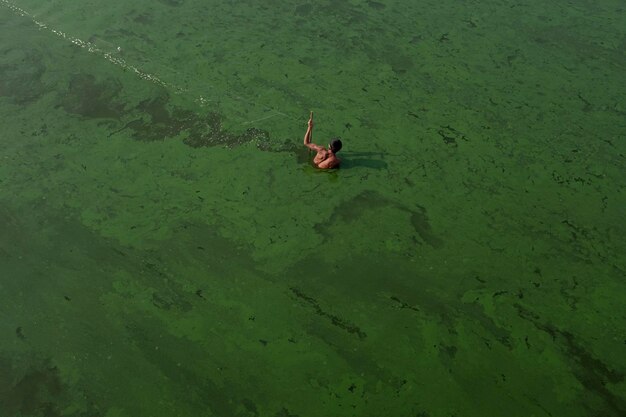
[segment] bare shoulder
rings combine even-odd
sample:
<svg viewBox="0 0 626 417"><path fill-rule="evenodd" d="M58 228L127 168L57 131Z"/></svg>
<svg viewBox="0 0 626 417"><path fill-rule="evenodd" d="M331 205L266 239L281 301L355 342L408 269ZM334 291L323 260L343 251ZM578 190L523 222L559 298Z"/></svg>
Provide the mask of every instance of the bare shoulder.
<svg viewBox="0 0 626 417"><path fill-rule="evenodd" d="M340 164L341 160L335 156L333 155L320 162L317 166L322 169L327 169L338 168Z"/></svg>

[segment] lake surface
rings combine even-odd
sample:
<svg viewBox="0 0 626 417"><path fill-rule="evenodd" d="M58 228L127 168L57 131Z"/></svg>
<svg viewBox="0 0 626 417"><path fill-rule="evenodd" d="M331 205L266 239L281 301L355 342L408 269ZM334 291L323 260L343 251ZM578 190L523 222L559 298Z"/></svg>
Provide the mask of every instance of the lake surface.
<svg viewBox="0 0 626 417"><path fill-rule="evenodd" d="M283 417L624 416L626 410L626 7L623 1L333 1L82 1L0 0L0 416L92 417L257 416ZM335 136L343 140L342 169L324 172L314 169L302 140L310 110L315 112L314 142L324 145Z"/></svg>

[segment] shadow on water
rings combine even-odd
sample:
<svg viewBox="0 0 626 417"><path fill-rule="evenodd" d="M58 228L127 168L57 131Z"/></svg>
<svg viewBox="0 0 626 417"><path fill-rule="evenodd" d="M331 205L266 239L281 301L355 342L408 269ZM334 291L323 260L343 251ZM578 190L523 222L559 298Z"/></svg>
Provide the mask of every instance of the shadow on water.
<svg viewBox="0 0 626 417"><path fill-rule="evenodd" d="M382 161L383 156L381 153L373 152L346 152L341 155L342 162L341 163L341 169L349 169L361 167L366 168L379 170L388 168L388 164L383 160Z"/></svg>

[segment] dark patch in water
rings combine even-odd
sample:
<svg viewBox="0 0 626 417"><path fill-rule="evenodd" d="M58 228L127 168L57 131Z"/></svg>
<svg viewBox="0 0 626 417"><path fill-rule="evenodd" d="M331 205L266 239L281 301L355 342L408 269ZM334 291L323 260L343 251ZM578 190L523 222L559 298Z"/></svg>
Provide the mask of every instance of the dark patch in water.
<svg viewBox="0 0 626 417"><path fill-rule="evenodd" d="M362 210L385 207L394 204L378 193L374 191L364 191L355 196L339 204L334 210L330 219L330 223L333 223L338 220L348 221L357 217L361 214Z"/></svg>
<svg viewBox="0 0 626 417"><path fill-rule="evenodd" d="M269 147L266 149L261 148L262 150L266 150L276 152L286 152L290 153L294 155L296 159L298 164L303 164L311 162L313 157L310 150L299 143L292 140L285 140L285 142L281 145L276 146L270 149Z"/></svg>
<svg viewBox="0 0 626 417"><path fill-rule="evenodd" d="M409 54L405 53L403 49L397 45L391 44L379 46L364 44L362 47L364 51L368 56L372 62L385 62L390 66L396 75L403 75L411 71L414 67L414 58Z"/></svg>
<svg viewBox="0 0 626 417"><path fill-rule="evenodd" d="M450 346L443 344L439 344L438 348L441 354L447 355L450 359L454 359L458 350L456 346L450 345Z"/></svg>
<svg viewBox="0 0 626 417"><path fill-rule="evenodd" d="M236 397L242 386L235 381L216 381L216 377L209 373L204 365L208 359L206 349L202 344L180 339L164 331L162 323L151 321L145 318L141 318L141 323L137 323L130 320L125 326L128 336L132 340L133 346L140 350L144 359L157 369L170 381L178 387L185 387L179 393L179 400L187 403L195 409L200 410L210 409L212 414L218 416L230 416L243 415L236 409L240 403L240 399ZM221 372L223 368L217 366L214 372Z"/></svg>
<svg viewBox="0 0 626 417"><path fill-rule="evenodd" d="M391 296L390 299L398 304L400 309L404 309L406 308L415 311L415 312L419 312L420 310L419 308L411 305L401 300L397 297L395 296Z"/></svg>
<svg viewBox="0 0 626 417"><path fill-rule="evenodd" d="M377 10L382 10L386 8L386 5L382 3L376 1L368 0L367 3L369 7L374 9Z"/></svg>
<svg viewBox="0 0 626 417"><path fill-rule="evenodd" d="M28 371L24 374L19 374L13 367L10 361L0 358L0 416L34 416L57 417L64 415L63 410L68 404L65 400L67 396L60 378L57 368L46 362L35 368Z"/></svg>
<svg viewBox="0 0 626 417"><path fill-rule="evenodd" d="M412 57L403 53L396 47L389 46L385 49L389 51L389 53L386 58L387 62L391 66L393 71L398 75L402 75L412 70L414 66L413 59Z"/></svg>
<svg viewBox="0 0 626 417"><path fill-rule="evenodd" d="M255 142L260 150L270 150L269 136L268 132L255 128L250 128L241 133L237 134L224 130L222 126L222 116L216 112L209 112L204 115L199 115L189 110L170 105L170 99L168 94L163 92L159 96L141 101L136 108L143 116L128 123L122 128L110 134L110 136L123 130L130 129L134 139L145 141L158 141L163 140L181 135L185 144L195 148L215 146L235 147L251 142Z"/></svg>
<svg viewBox="0 0 626 417"><path fill-rule="evenodd" d="M460 140L469 141L463 133L448 125L449 126L442 126L440 130L437 132L441 137L444 143L450 145L454 146L458 146L458 141Z"/></svg>
<svg viewBox="0 0 626 417"><path fill-rule="evenodd" d="M313 5L309 3L307 3L296 6L295 10L295 14L299 16L306 16L310 15L310 14L313 9Z"/></svg>
<svg viewBox="0 0 626 417"><path fill-rule="evenodd" d="M395 302L395 308L405 311L438 316L443 326L452 334L456 334L455 328L460 320L469 320L484 329L488 334L484 336L477 333L476 334L483 342L488 349L491 349L494 341L500 344L510 350L514 349L513 339L509 330L505 327L500 326L495 319L485 313L484 309L479 303L463 303L456 305L431 294L423 293L419 291L413 294L402 294L401 298L394 295L390 296L390 299ZM371 271L373 267L370 265L367 269ZM385 266L378 266L384 270Z"/></svg>
<svg viewBox="0 0 626 417"><path fill-rule="evenodd" d="M299 417L298 415L292 414L290 413L288 409L284 408L283 408L278 412L276 413L274 417Z"/></svg>
<svg viewBox="0 0 626 417"><path fill-rule="evenodd" d="M327 3L323 2L315 3L315 9L320 11L320 13L326 16L331 16L342 25L351 26L361 24L367 21L368 16L362 9L361 5L355 5L351 2L347 0L336 0ZM331 36L323 33L319 36L324 37Z"/></svg>
<svg viewBox="0 0 626 417"><path fill-rule="evenodd" d="M120 82L114 79L110 78L98 82L94 76L90 74L81 73L73 75L70 81L68 89L61 101L60 106L67 112L89 118L101 118L120 119L125 113L123 104L119 103L115 100L122 88Z"/></svg>
<svg viewBox="0 0 626 417"><path fill-rule="evenodd" d="M511 336L510 331L499 326L493 318L485 314L483 307L480 304L474 303L469 304L463 304L460 310L460 314L466 317L470 317L474 322L479 324L487 331L494 336L495 340L510 350L514 349L511 340ZM488 348L490 348L490 343L484 340Z"/></svg>
<svg viewBox="0 0 626 417"><path fill-rule="evenodd" d="M256 404L250 400L246 398L244 398L243 400L242 398L242 403L249 413L250 413L254 416L258 416L259 414Z"/></svg>
<svg viewBox="0 0 626 417"><path fill-rule="evenodd" d="M23 331L22 327L17 327L15 332L17 337L21 340L25 340L26 338L23 332Z"/></svg>
<svg viewBox="0 0 626 417"><path fill-rule="evenodd" d="M443 242L432 233L432 229L430 225L426 214L426 210L422 207L418 206L417 210L413 211L407 210L411 212L411 223L414 229L426 243L435 248L441 247Z"/></svg>
<svg viewBox="0 0 626 417"><path fill-rule="evenodd" d="M423 241L434 248L438 248L442 246L443 242L433 234L432 229L429 223L425 208L418 206L415 208L409 208L383 196L374 191L365 191L339 204L334 210L329 220L315 225L315 229L322 235L328 235L327 229L329 224L331 225L337 221L350 222L361 216L364 211L378 208L391 207L410 213L410 220L413 228Z"/></svg>
<svg viewBox="0 0 626 417"><path fill-rule="evenodd" d="M158 0L162 3L171 7L178 7L184 4L184 0Z"/></svg>
<svg viewBox="0 0 626 417"><path fill-rule="evenodd" d="M293 153L299 163L307 163L311 158L308 149L292 140L287 140L283 143L272 143L268 132L254 127L249 128L242 132L236 133L223 129L222 114L212 111L200 114L172 104L169 94L160 87L153 96L142 101L128 112L122 104L114 102L122 87L119 83L110 79L98 83L93 75L77 74L71 80L68 93L63 99L61 105L68 112L94 118L114 118L118 119L127 114L135 118L119 128L110 132L109 137L129 129L131 138L146 142L159 141L180 136L186 145L196 148L217 146L236 147L252 142L262 151Z"/></svg>
<svg viewBox="0 0 626 417"><path fill-rule="evenodd" d="M166 106L170 98L166 95L162 95L155 98L145 100L139 103L138 108L140 110L147 113L151 116L151 120L152 124L156 124L165 125L172 123L174 121L166 107Z"/></svg>
<svg viewBox="0 0 626 417"><path fill-rule="evenodd" d="M154 306L160 309L169 311L171 310L183 312L187 312L191 310L192 306L190 302L185 299L182 295L174 291L167 291L167 293L162 292L156 293L158 292L153 293L152 298L152 302Z"/></svg>
<svg viewBox="0 0 626 417"><path fill-rule="evenodd" d="M249 142L257 142L258 147L263 148L265 143L269 142L269 134L265 131L255 128L250 128L239 134L234 134L224 130L221 125L221 116L216 113L209 113L204 119L198 118L189 130L189 136L183 141L188 145L194 147L202 147L222 145L230 147L239 146Z"/></svg>
<svg viewBox="0 0 626 417"><path fill-rule="evenodd" d="M133 21L142 24L151 24L153 21L151 14L147 13L143 13L133 18Z"/></svg>
<svg viewBox="0 0 626 417"><path fill-rule="evenodd" d="M140 102L136 109L150 117L144 119L143 117L132 121L126 124L125 128L129 128L133 131L132 138L143 141L157 141L178 135L185 127L189 120L194 115L190 112L186 112L176 109L172 115L167 108L169 98L166 94L153 98L144 100Z"/></svg>
<svg viewBox="0 0 626 417"><path fill-rule="evenodd" d="M42 55L36 51L32 50L2 49L0 53L3 57L3 64L0 64L0 97L9 97L14 104L21 105L25 105L35 101L48 90L41 80L46 68L42 62Z"/></svg>
<svg viewBox="0 0 626 417"><path fill-rule="evenodd" d="M519 304L515 303L514 306L517 310L519 317L530 322L538 329L550 335L553 340L570 359L569 363L576 378L586 389L594 393L604 400L605 404L617 415L626 415L626 403L624 399L615 394L607 387L607 383L614 384L621 384L624 380L624 375L615 370L611 369L604 363L595 357L581 345L570 332L559 329L549 323L542 323L539 315Z"/></svg>
<svg viewBox="0 0 626 417"><path fill-rule="evenodd" d="M291 287L290 289L297 298L304 301L314 309L316 314L329 319L333 325L338 327L352 334L356 334L360 339L364 339L367 337L366 333L362 331L359 327L335 315L326 312L320 307L318 302L313 298L306 295L297 288Z"/></svg>

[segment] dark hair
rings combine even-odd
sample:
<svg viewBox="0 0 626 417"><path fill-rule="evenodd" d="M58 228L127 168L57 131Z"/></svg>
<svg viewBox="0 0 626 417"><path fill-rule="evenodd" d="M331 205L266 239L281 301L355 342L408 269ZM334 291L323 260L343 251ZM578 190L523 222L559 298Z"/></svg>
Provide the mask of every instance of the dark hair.
<svg viewBox="0 0 626 417"><path fill-rule="evenodd" d="M338 152L340 151L342 147L342 143L340 139L339 138L335 138L331 140L330 145L330 150L334 153Z"/></svg>

